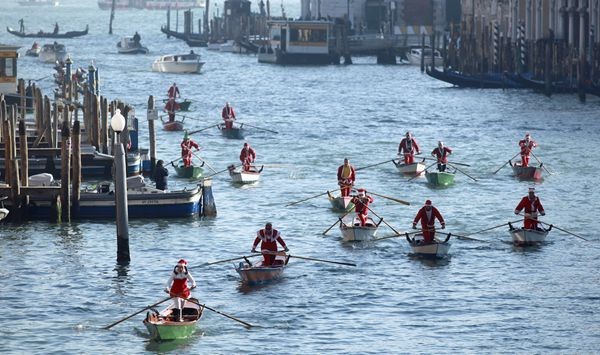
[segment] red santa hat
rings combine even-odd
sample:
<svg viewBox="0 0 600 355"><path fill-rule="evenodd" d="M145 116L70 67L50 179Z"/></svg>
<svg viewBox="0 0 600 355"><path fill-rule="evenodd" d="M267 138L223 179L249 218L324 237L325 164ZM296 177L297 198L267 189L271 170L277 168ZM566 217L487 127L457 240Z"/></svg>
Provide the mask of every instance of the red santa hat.
<svg viewBox="0 0 600 355"><path fill-rule="evenodd" d="M432 201L430 200L426 200L425 203L426 206L431 206L432 205Z"/></svg>
<svg viewBox="0 0 600 355"><path fill-rule="evenodd" d="M525 135L525 138L531 138L531 136L529 132L528 131Z"/></svg>
<svg viewBox="0 0 600 355"><path fill-rule="evenodd" d="M249 145L250 144L246 142L245 144L244 142L244 147L248 147Z"/></svg>
<svg viewBox="0 0 600 355"><path fill-rule="evenodd" d="M177 263L176 267L177 266L186 267L187 265L187 261L183 259L180 259Z"/></svg>
<svg viewBox="0 0 600 355"><path fill-rule="evenodd" d="M535 187L529 187L528 192L529 192L532 193L530 192L535 192Z"/></svg>
<svg viewBox="0 0 600 355"><path fill-rule="evenodd" d="M362 195L366 194L366 190L364 188L360 188L356 191L360 194L358 195Z"/></svg>

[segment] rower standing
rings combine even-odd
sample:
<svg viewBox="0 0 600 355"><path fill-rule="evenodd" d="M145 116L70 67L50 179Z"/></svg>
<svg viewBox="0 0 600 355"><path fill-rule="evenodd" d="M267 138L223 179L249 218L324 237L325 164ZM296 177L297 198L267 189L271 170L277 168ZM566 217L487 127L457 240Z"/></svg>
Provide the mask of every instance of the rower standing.
<svg viewBox="0 0 600 355"><path fill-rule="evenodd" d="M354 185L356 177L355 169L349 162L349 158L344 158L344 163L338 167L337 174L338 185L340 186L341 195L342 197L349 196L352 188Z"/></svg>
<svg viewBox="0 0 600 355"><path fill-rule="evenodd" d="M528 191L528 195L523 197L515 209L515 214L520 214L521 210L524 210L524 229L537 230L538 226L538 213L543 216L545 215L544 209L539 199L535 194L535 188L531 187Z"/></svg>
<svg viewBox="0 0 600 355"><path fill-rule="evenodd" d="M176 111L180 110L180 105L176 102L174 97L170 97L172 98L169 98L164 108L164 109L168 114L168 118L169 122L174 122L175 120Z"/></svg>
<svg viewBox="0 0 600 355"><path fill-rule="evenodd" d="M521 156L521 166L526 168L529 164L529 156L532 150L537 147L537 143L532 139L530 134L528 133L527 132L524 139L519 141L519 145L521 150L520 152Z"/></svg>
<svg viewBox="0 0 600 355"><path fill-rule="evenodd" d="M283 247L285 252L289 252L289 249L284 241L281 237L280 232L272 227L272 223L269 222L265 224L265 228L259 230L253 244L251 252L255 253L259 242L261 243L261 251L263 254L263 266L269 266L274 264L277 250L277 242Z"/></svg>
<svg viewBox="0 0 600 355"><path fill-rule="evenodd" d="M437 161L437 163L438 171L443 172L446 170L446 165L448 161L447 156L451 154L452 154L452 149L443 145L445 144L441 141L438 142L438 147L435 148L431 153L432 156L436 157Z"/></svg>
<svg viewBox="0 0 600 355"><path fill-rule="evenodd" d="M368 219L369 204L373 202L374 200L372 197L366 194L368 192L364 188L360 188L356 191L358 191L358 195L353 197L351 201L355 206L355 211L358 218L361 226L366 226Z"/></svg>
<svg viewBox="0 0 600 355"><path fill-rule="evenodd" d="M437 219L441 225L441 229L445 229L445 222L441 214L438 209L433 206L431 200L426 200L425 204L418 212L413 221L412 228L414 229L418 228L416 226L419 221L421 222L421 230L424 240L425 244L433 243L435 236L435 220Z"/></svg>
<svg viewBox="0 0 600 355"><path fill-rule="evenodd" d="M180 92L175 82L174 82L170 88L168 90L168 97L169 99L173 98L174 99L178 97L180 97Z"/></svg>
<svg viewBox="0 0 600 355"><path fill-rule="evenodd" d="M182 150L181 151L182 158L184 165L184 167L188 167L192 165L191 159L192 161L193 152L192 148L196 148L196 151L200 149L199 145L196 142L189 138L189 136L187 130L186 130L184 134L184 136L183 140L180 145Z"/></svg>
<svg viewBox="0 0 600 355"><path fill-rule="evenodd" d="M416 141L412 135L411 132L407 131L405 137L401 141L398 148L398 155L403 155L404 160L404 164L410 164L414 163L414 157L415 153L420 155L420 150L418 145Z"/></svg>
<svg viewBox="0 0 600 355"><path fill-rule="evenodd" d="M187 267L187 261L183 259L180 259L174 268L172 273L166 285L165 290L170 296L174 298L174 307L178 312L178 321L183 322L183 316L182 312L186 299L192 296L190 290L196 288L196 283ZM191 284L191 288L188 287L188 280Z"/></svg>
<svg viewBox="0 0 600 355"><path fill-rule="evenodd" d="M256 157L256 153L254 149L246 142L240 153L240 154L239 158L242 163L244 172L245 171L250 171L251 167L251 164L255 161Z"/></svg>
<svg viewBox="0 0 600 355"><path fill-rule="evenodd" d="M222 110L222 119L224 120L226 129L231 129L233 126L233 122L236 118L235 111L234 113L233 107L230 106L229 102L226 102L226 103Z"/></svg>

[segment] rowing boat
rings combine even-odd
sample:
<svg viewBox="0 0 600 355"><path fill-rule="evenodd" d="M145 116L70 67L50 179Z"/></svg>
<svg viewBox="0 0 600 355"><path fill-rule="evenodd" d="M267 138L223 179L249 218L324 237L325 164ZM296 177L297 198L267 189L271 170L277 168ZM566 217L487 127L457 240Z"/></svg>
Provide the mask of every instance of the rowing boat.
<svg viewBox="0 0 600 355"><path fill-rule="evenodd" d="M244 171L241 167L236 169L235 165L231 165L227 168L232 179L232 182L242 184L249 184L254 183L259 181L260 175L264 167L262 166L257 170L255 166L251 166L249 171Z"/></svg>
<svg viewBox="0 0 600 355"><path fill-rule="evenodd" d="M197 303L185 301L182 312L182 321L179 321L179 309L176 309L173 303L163 310L159 312L154 309L146 314L146 318L143 322L150 333L151 338L157 340L170 340L183 339L187 338L196 332L196 326L203 313L204 307L197 304L198 301L194 298L189 298Z"/></svg>
<svg viewBox="0 0 600 355"><path fill-rule="evenodd" d="M338 211L348 212L354 209L354 203L351 202L352 198L351 196L334 196L328 191L327 191L329 202L331 203L332 207L333 210Z"/></svg>
<svg viewBox="0 0 600 355"><path fill-rule="evenodd" d="M425 175L429 184L436 186L445 187L452 185L454 182L455 174L448 172L442 172L436 171L432 172L426 171Z"/></svg>
<svg viewBox="0 0 600 355"><path fill-rule="evenodd" d="M289 256L283 251L278 251L275 255L275 261L273 265L267 266L263 266L263 260L258 261L253 264L245 257L245 262L240 262L238 266L235 267L236 272L240 275L242 282L248 284L262 284L280 278L289 260Z"/></svg>
<svg viewBox="0 0 600 355"><path fill-rule="evenodd" d="M362 227L358 217L354 217L351 221L345 221L342 219L340 219L340 229L343 237L343 241L347 242L352 241L368 241L374 239L377 232L379 226L384 219L380 219L376 224L371 217L367 217L367 223Z"/></svg>
<svg viewBox="0 0 600 355"><path fill-rule="evenodd" d="M163 121L163 129L166 131L182 131L184 128L183 121Z"/></svg>
<svg viewBox="0 0 600 355"><path fill-rule="evenodd" d="M511 166L515 177L524 180L540 180L542 177L542 163L538 166L532 166L522 167L521 162L516 162L508 161Z"/></svg>
<svg viewBox="0 0 600 355"><path fill-rule="evenodd" d="M443 241L434 238L434 242L426 244L424 238L422 234L417 234L411 239L407 233L406 238L411 248L414 255L425 258L443 258L447 256L451 245L448 240L449 240L452 234L448 234L447 238Z"/></svg>
<svg viewBox="0 0 600 355"><path fill-rule="evenodd" d="M540 228L534 229L514 228L509 222L509 232L512 238L513 244L520 246L529 246L538 244L543 242L548 234L552 230L552 225L547 229Z"/></svg>
<svg viewBox="0 0 600 355"><path fill-rule="evenodd" d="M223 137L230 139L244 139L244 134L245 130L242 126L241 124L239 127L235 127L227 128L221 125L217 125L220 130Z"/></svg>
<svg viewBox="0 0 600 355"><path fill-rule="evenodd" d="M179 107L179 111L189 111L190 105L193 102L187 99L182 100L184 101L178 101L177 103ZM167 103L169 99L163 99L163 103Z"/></svg>
<svg viewBox="0 0 600 355"><path fill-rule="evenodd" d="M201 166L193 165L186 167L183 165L183 161L179 160L177 164L178 165L172 164L176 172L178 177L182 178L195 179L200 179L203 175L203 168L204 162Z"/></svg>
<svg viewBox="0 0 600 355"><path fill-rule="evenodd" d="M400 173L407 175L416 175L421 173L425 170L426 166L423 162L414 162L410 164L406 164L399 161L397 162L393 160L392 161L395 165Z"/></svg>

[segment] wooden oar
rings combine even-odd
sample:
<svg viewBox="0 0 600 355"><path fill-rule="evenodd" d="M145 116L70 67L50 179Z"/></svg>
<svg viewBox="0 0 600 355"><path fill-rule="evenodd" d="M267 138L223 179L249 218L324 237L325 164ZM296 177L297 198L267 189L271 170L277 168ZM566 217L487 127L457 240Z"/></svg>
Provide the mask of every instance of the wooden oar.
<svg viewBox="0 0 600 355"><path fill-rule="evenodd" d="M278 132L273 130L263 128L246 123L242 124L244 125L255 128L260 130L267 131L273 133L278 134Z"/></svg>
<svg viewBox="0 0 600 355"><path fill-rule="evenodd" d="M551 226L570 235L574 236L585 241L589 241L589 240L574 233L570 232L566 230L556 226L556 225L545 223L547 222L537 221L539 222L546 225Z"/></svg>
<svg viewBox="0 0 600 355"><path fill-rule="evenodd" d="M366 206L365 207L377 217L387 226L391 229L392 229L393 232L397 234L401 234L396 230L390 225L381 217L370 208L371 207Z"/></svg>
<svg viewBox="0 0 600 355"><path fill-rule="evenodd" d="M520 154L520 152L516 154L502 165L501 167L496 170L493 174L496 174L497 173L503 168L511 161Z"/></svg>
<svg viewBox="0 0 600 355"><path fill-rule="evenodd" d="M298 201L286 204L285 207L291 206L297 204L314 198L319 197L328 193L330 191L325 191L327 192L317 194L317 195L312 196Z"/></svg>
<svg viewBox="0 0 600 355"><path fill-rule="evenodd" d="M348 215L348 214L353 211L348 211L342 216L338 218L339 219L321 234L326 235L327 231L328 232L337 224L341 222L344 217Z"/></svg>
<svg viewBox="0 0 600 355"><path fill-rule="evenodd" d="M118 324L119 324L124 321L131 318L136 315L146 310L154 307L171 299L172 297L170 296L162 300L151 305L145 307L139 311L136 312L113 323L103 328L107 330Z"/></svg>
<svg viewBox="0 0 600 355"><path fill-rule="evenodd" d="M428 166L422 171L417 174L413 177L408 180L408 181L412 181L414 179L418 177L428 170L428 169L437 164L437 162L434 162L434 163Z"/></svg>
<svg viewBox="0 0 600 355"><path fill-rule="evenodd" d="M189 298L185 300L205 308L214 312L221 315L238 322L242 324L246 327L249 328L253 327L253 325L230 315L222 312L210 307L205 304L201 304L201 303L190 298Z"/></svg>
<svg viewBox="0 0 600 355"><path fill-rule="evenodd" d="M216 261L202 264L195 266L196 267L201 267L213 265L221 263L239 260L243 259L247 257L253 257L258 255L252 255L250 256L244 256L233 258L221 260Z"/></svg>
<svg viewBox="0 0 600 355"><path fill-rule="evenodd" d="M352 266L356 267L357 265L354 263L340 262L332 261L321 259L316 259L318 258L299 256L290 254L287 256L305 260L321 262L328 263ZM277 252L269 251L263 251L262 254L273 255L277 255Z"/></svg>
<svg viewBox="0 0 600 355"><path fill-rule="evenodd" d="M220 174L229 170L229 166L228 168L218 171L210 175L203 177L205 178L209 178L214 176L218 174ZM238 165L234 165L234 169L243 165L239 164Z"/></svg>
<svg viewBox="0 0 600 355"><path fill-rule="evenodd" d="M213 125L200 129L188 132L188 136L189 135L201 132L202 131L215 127L219 126L219 124L213 124Z"/></svg>
<svg viewBox="0 0 600 355"><path fill-rule="evenodd" d="M488 241L483 240L469 237L455 234L453 233L450 234L453 236L459 239L464 239L476 241L480 242L484 242L489 243ZM439 233L445 235L449 235L450 233L440 232L442 231L436 230L435 229L435 233Z"/></svg>
<svg viewBox="0 0 600 355"><path fill-rule="evenodd" d="M516 223L522 220L520 220L519 218L519 220L508 222L503 223L499 225L481 230L477 231L478 232L467 233L464 237L477 234L491 230L505 226L507 226L509 222L510 223Z"/></svg>
<svg viewBox="0 0 600 355"><path fill-rule="evenodd" d="M371 191L367 192L373 195L388 199L405 205L410 205L410 203L406 201L395 198L394 198L387 196L375 193Z"/></svg>
<svg viewBox="0 0 600 355"><path fill-rule="evenodd" d="M552 174L546 167L537 157L532 151L530 153L548 174L552 175Z"/></svg>
<svg viewBox="0 0 600 355"><path fill-rule="evenodd" d="M356 168L355 171L357 171L365 169L376 166L381 165L392 161L395 159L390 159L385 161L377 163L362 167Z"/></svg>
<svg viewBox="0 0 600 355"><path fill-rule="evenodd" d="M192 154L202 162L210 169L214 172L212 173L217 173L217 171L210 166L207 162L198 155L195 153L199 151L200 150L197 150L192 152Z"/></svg>
<svg viewBox="0 0 600 355"><path fill-rule="evenodd" d="M448 163L450 162L446 163L451 166L458 171L467 176L475 181L476 181L478 180L468 174L457 167L452 164L454 163Z"/></svg>
<svg viewBox="0 0 600 355"><path fill-rule="evenodd" d="M454 162L448 162L448 164L460 165L463 166L470 167L470 165L469 164ZM421 159L430 160L437 161L437 159L435 158L424 157Z"/></svg>

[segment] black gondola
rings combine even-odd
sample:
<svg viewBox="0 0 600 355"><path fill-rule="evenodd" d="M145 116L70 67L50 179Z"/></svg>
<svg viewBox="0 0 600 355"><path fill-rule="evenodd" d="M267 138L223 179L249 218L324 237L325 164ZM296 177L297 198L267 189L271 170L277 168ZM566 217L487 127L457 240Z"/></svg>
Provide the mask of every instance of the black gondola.
<svg viewBox="0 0 600 355"><path fill-rule="evenodd" d="M434 78L451 84L456 86L470 88L523 88L523 86L500 73L490 73L471 75L462 73L452 70L440 71L434 68L427 68L426 72L430 76Z"/></svg>
<svg viewBox="0 0 600 355"><path fill-rule="evenodd" d="M37 33L27 33L18 31L11 28L7 26L7 32L16 36L24 38L72 38L86 35L88 34L89 26L86 25L86 29L83 31L69 31L64 33L60 33L46 32L40 31Z"/></svg>

